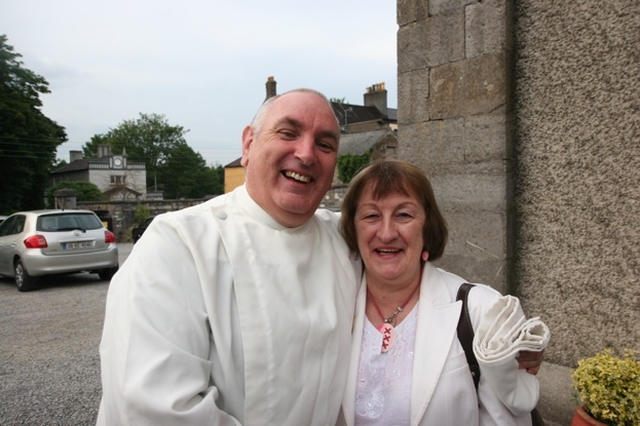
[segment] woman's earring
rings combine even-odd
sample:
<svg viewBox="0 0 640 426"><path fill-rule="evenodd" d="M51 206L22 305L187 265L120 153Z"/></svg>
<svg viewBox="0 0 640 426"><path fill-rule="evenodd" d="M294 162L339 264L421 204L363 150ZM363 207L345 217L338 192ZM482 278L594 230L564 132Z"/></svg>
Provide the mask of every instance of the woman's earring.
<svg viewBox="0 0 640 426"><path fill-rule="evenodd" d="M426 262L428 258L428 251L424 250L423 251L421 255L421 258L423 262Z"/></svg>

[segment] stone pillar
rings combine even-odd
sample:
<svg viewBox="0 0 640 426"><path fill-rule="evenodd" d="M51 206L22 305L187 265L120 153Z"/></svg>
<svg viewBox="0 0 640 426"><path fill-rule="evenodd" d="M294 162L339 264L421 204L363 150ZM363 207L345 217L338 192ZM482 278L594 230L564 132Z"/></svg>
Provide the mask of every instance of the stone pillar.
<svg viewBox="0 0 640 426"><path fill-rule="evenodd" d="M77 194L75 190L67 188L63 188L54 192L54 209L77 209Z"/></svg>
<svg viewBox="0 0 640 426"><path fill-rule="evenodd" d="M509 270L513 232L508 213L511 209L513 108L511 104L512 68L512 12L508 0L416 0L397 0L398 36L398 156L419 166L427 173L433 185L437 200L449 225L450 235L445 255L438 265L471 281L487 283L504 293L509 292Z"/></svg>

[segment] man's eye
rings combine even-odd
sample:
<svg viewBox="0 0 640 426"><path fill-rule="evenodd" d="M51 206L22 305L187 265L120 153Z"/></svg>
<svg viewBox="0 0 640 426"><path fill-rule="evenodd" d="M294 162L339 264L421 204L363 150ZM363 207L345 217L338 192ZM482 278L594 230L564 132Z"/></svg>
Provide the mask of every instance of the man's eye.
<svg viewBox="0 0 640 426"><path fill-rule="evenodd" d="M288 139L293 139L297 136L296 135L293 131L287 130L281 130L278 132L283 138Z"/></svg>
<svg viewBox="0 0 640 426"><path fill-rule="evenodd" d="M332 152L336 150L333 144L332 144L325 142L319 141L321 142L317 142L317 145L321 151L326 152Z"/></svg>

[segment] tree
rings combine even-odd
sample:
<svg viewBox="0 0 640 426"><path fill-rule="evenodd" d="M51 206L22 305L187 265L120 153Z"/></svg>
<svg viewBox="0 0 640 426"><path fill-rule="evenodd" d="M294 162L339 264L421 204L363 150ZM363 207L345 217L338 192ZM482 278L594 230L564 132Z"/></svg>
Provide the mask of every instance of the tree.
<svg viewBox="0 0 640 426"><path fill-rule="evenodd" d="M339 178L344 184L348 184L355 175L362 169L369 164L371 156L372 149L369 149L366 153L362 155L350 154L350 153L339 156L337 160L338 174Z"/></svg>
<svg viewBox="0 0 640 426"><path fill-rule="evenodd" d="M128 158L132 161L145 162L147 169L147 186L152 186L157 189L159 172L170 156L172 151L185 144L184 135L189 131L180 126L171 126L164 115L140 113L140 117L135 120L125 120L115 128L110 130L104 135L94 135L89 142L83 146L83 152L86 157L96 157L99 145L103 144L110 145L113 154L121 154L125 148Z"/></svg>
<svg viewBox="0 0 640 426"><path fill-rule="evenodd" d="M100 201L104 200L104 196L98 187L93 183L85 181L70 181L66 182L60 182L46 189L47 206L52 207L55 205L54 200L54 195L55 191L66 188L74 190L76 193L76 201Z"/></svg>
<svg viewBox="0 0 640 426"><path fill-rule="evenodd" d="M21 55L14 52L14 48L7 44L7 35L0 35L0 192L2 199L0 206L0 213L8 214L18 210L28 210L44 207L45 190L48 185L50 172L56 159L56 148L67 140L65 129L44 115L40 109L42 105L40 95L50 93L47 80L22 66Z"/></svg>
<svg viewBox="0 0 640 426"><path fill-rule="evenodd" d="M163 165L159 168L158 177L163 184L164 192L164 197L168 199L187 198L193 198L193 189L197 186L199 173L206 168L206 162L202 156L194 151L185 142L174 147L168 155Z"/></svg>
<svg viewBox="0 0 640 426"><path fill-rule="evenodd" d="M202 198L206 196L212 196L219 195L224 193L224 167L220 165L212 166L199 171L196 185L193 189L192 194L192 198Z"/></svg>

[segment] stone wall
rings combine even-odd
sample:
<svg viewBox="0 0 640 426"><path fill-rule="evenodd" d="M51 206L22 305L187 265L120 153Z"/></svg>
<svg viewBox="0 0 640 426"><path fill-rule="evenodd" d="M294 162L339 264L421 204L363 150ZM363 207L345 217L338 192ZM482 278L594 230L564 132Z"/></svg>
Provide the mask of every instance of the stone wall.
<svg viewBox="0 0 640 426"><path fill-rule="evenodd" d="M139 204L145 206L151 215L155 215L178 210L204 202L207 199L181 199L177 200L155 200L133 201L115 201L99 203L91 202L77 202L77 208L94 211L102 220L108 223L109 229L115 233L118 242L131 242L131 230L137 224L135 220L136 209Z"/></svg>
<svg viewBox="0 0 640 426"><path fill-rule="evenodd" d="M440 265L473 281L480 281L520 297L528 315L541 315L553 334L541 375L541 412L551 424L570 424L573 407L570 373L578 360L609 347L620 353L624 348L640 349L640 141L640 2L633 0L562 2L547 0L523 0L516 2L497 0L397 0L399 157L419 165L428 174L451 229L451 239Z"/></svg>
<svg viewBox="0 0 640 426"><path fill-rule="evenodd" d="M640 2L632 0L565 2L530 0L518 2L516 34L517 44L516 74L517 150L516 211L518 222L516 271L526 308L542 315L553 331L553 341L546 358L560 364L574 366L578 358L588 356L606 347L640 349L640 158Z"/></svg>
<svg viewBox="0 0 640 426"><path fill-rule="evenodd" d="M506 36L506 28L511 28L511 10L508 1L402 1L398 0L398 70L399 98L398 118L399 130L398 157L415 163L428 174L441 207L450 227L450 237L445 256L439 263L443 268L454 271L472 281L487 283L503 292L511 292L509 276L512 253L512 223L507 213L511 209L512 127L513 118L510 73L512 66L512 39Z"/></svg>

